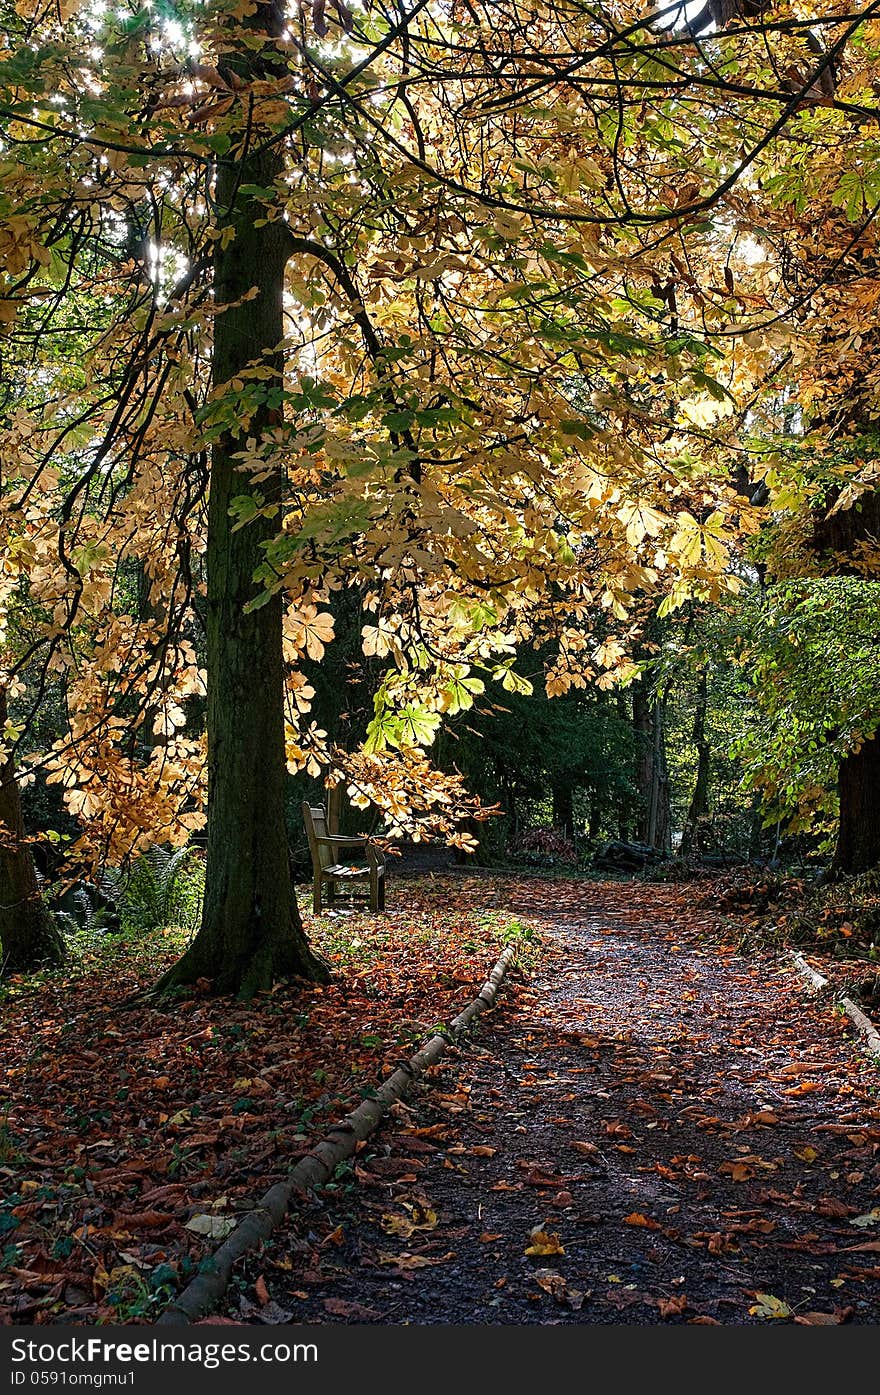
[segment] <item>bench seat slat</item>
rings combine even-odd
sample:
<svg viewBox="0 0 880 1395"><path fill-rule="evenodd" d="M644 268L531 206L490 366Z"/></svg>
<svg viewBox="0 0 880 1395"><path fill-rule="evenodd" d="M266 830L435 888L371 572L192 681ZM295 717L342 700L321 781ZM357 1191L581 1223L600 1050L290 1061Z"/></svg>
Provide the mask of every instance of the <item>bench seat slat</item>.
<svg viewBox="0 0 880 1395"><path fill-rule="evenodd" d="M323 890L327 888L328 898L332 906L336 890L346 884L369 883L369 907L376 913L385 909L385 860L383 851L365 836L351 837L329 833L327 827L327 812L323 805L313 806L307 801L303 801L303 816L313 864L313 912L319 916L322 912ZM345 849L355 849L366 855L367 863L346 863L332 860L334 851L340 853Z"/></svg>

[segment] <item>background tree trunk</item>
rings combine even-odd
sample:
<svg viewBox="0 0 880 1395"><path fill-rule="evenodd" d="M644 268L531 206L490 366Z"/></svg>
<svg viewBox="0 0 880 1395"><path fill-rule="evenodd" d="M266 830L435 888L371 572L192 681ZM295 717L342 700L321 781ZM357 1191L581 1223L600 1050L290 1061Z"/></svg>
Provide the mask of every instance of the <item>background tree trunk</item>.
<svg viewBox="0 0 880 1395"><path fill-rule="evenodd" d="M282 597L276 596L248 614L246 607L258 590L253 574L266 557L262 544L276 535L279 520L258 516L235 531L229 510L233 498L249 495L259 505L281 498L281 468L257 486L235 459L250 438L258 441L282 421L280 410L260 404L243 425L230 426L212 447L207 551L208 813L205 895L201 928L190 950L159 986L208 978L216 990L250 997L282 977L298 975L317 982L327 980L327 967L309 949L293 894L285 819L284 673L282 651ZM221 227L234 228L234 238L215 241L214 280L216 304L232 306L215 317L213 383L218 390L253 363L271 366L277 377L261 381L265 390L282 383L283 291L288 248L284 221L265 222L266 206L239 192L242 185L270 189L284 166L277 143L259 154L243 154L238 163L219 166L215 190ZM264 32L276 32L279 21L273 7L261 3L249 23ZM238 78L258 78L260 62L243 47L234 64ZM259 296L236 305L256 285Z"/></svg>
<svg viewBox="0 0 880 1395"><path fill-rule="evenodd" d="M880 761L877 737L867 740L859 751L842 759L838 771L840 813L837 844L831 866L832 875L861 871L880 863ZM832 510L840 495L839 487L823 498L814 510L810 547L824 574L869 581L878 579L877 569L865 570L864 559L859 557L864 545L872 548L880 534L880 490L864 491L853 506L836 511ZM872 438L876 432L870 374L856 391L850 389L843 397L826 397L822 414L813 424L832 423L834 437L863 433ZM870 346L871 355L876 354L876 343ZM876 340L877 330L869 338Z"/></svg>
<svg viewBox="0 0 880 1395"><path fill-rule="evenodd" d="M864 742L860 750L844 758L838 768L838 787L840 807L838 837L831 868L832 874L839 875L863 871L880 863L880 744L875 736ZM828 510L814 516L813 546L824 566L831 574L856 578L863 575L849 559L855 558L860 543L869 543L880 534L880 493L872 492L860 497L859 506L832 513Z"/></svg>
<svg viewBox="0 0 880 1395"><path fill-rule="evenodd" d="M64 959L64 941L40 895L32 853L25 840L19 789L15 777L14 758L8 757L0 766L0 972L22 972L46 965L59 965ZM0 733L4 727L8 717L6 689L0 686Z"/></svg>
<svg viewBox="0 0 880 1395"><path fill-rule="evenodd" d="M880 863L880 740L874 737L864 742L858 752L849 755L841 761L838 773L838 784L840 799L840 819L837 843L832 865L832 872L841 875L865 871Z"/></svg>
<svg viewBox="0 0 880 1395"><path fill-rule="evenodd" d="M704 850L702 823L708 813L711 766L709 743L706 734L706 724L708 700L707 674L705 668L701 672L697 692L692 736L697 750L697 769L695 783L682 837L681 854L684 858L699 857Z"/></svg>
<svg viewBox="0 0 880 1395"><path fill-rule="evenodd" d="M559 782L552 786L552 826L570 840L574 837L573 787L569 782Z"/></svg>
<svg viewBox="0 0 880 1395"><path fill-rule="evenodd" d="M668 775L665 750L665 700L654 690L649 690L642 679L633 686L633 723L637 744L636 786L643 801L637 831L638 840L660 851L669 851L671 847L671 817Z"/></svg>

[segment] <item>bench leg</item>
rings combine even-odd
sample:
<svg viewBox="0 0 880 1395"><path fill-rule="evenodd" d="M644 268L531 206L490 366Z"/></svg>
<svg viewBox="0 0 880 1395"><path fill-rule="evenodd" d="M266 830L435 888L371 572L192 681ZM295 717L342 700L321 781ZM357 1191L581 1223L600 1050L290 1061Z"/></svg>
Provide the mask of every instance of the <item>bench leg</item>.
<svg viewBox="0 0 880 1395"><path fill-rule="evenodd" d="M370 874L370 909L374 912L382 912L385 907L385 878L379 874L379 869L374 867Z"/></svg>
<svg viewBox="0 0 880 1395"><path fill-rule="evenodd" d="M314 875L313 890L313 910L316 915L320 915L322 910L322 880L319 872Z"/></svg>

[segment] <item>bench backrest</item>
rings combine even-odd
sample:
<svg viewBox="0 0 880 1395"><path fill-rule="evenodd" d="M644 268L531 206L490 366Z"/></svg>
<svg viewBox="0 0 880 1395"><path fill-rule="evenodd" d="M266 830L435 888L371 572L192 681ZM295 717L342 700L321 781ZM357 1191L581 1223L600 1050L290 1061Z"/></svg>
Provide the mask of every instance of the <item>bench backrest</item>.
<svg viewBox="0 0 880 1395"><path fill-rule="evenodd" d="M302 808L304 822L314 869L323 868L330 866L333 860L331 848L327 844L318 842L318 838L324 838L328 835L326 811L324 805L313 806L307 801L303 801Z"/></svg>

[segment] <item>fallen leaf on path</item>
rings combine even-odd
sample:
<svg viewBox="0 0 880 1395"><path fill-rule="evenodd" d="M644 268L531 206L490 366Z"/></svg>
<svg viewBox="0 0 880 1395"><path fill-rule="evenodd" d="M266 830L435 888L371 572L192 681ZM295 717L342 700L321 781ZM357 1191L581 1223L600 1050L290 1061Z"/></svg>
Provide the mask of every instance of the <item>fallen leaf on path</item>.
<svg viewBox="0 0 880 1395"><path fill-rule="evenodd" d="M388 1234L397 1235L403 1238L409 1238L414 1232L430 1230L436 1227L437 1221L437 1216L434 1210L415 1208L411 1217L389 1214L384 1214L381 1218L381 1228Z"/></svg>
<svg viewBox="0 0 880 1395"><path fill-rule="evenodd" d="M686 1295L681 1294L666 1298L661 1297L657 1301L660 1316L664 1318L679 1315L685 1311L689 1305Z"/></svg>
<svg viewBox="0 0 880 1395"><path fill-rule="evenodd" d="M771 1294L759 1292L755 1293L756 1303L749 1308L749 1314L766 1319L785 1319L792 1316L792 1309L786 1302Z"/></svg>
<svg viewBox="0 0 880 1395"><path fill-rule="evenodd" d="M440 1257L431 1257L405 1252L399 1255L391 1255L385 1254L377 1256L379 1263L385 1265L393 1265L402 1270L410 1270L434 1266L445 1263L454 1258L454 1254L450 1252Z"/></svg>
<svg viewBox="0 0 880 1395"><path fill-rule="evenodd" d="M590 1142L573 1140L571 1143L571 1147L585 1156L594 1157L599 1154L599 1150L596 1144Z"/></svg>
<svg viewBox="0 0 880 1395"><path fill-rule="evenodd" d="M534 1273L534 1278L540 1288L559 1301L564 1299L567 1287L565 1278L556 1271L548 1269L539 1269Z"/></svg>
<svg viewBox="0 0 880 1395"><path fill-rule="evenodd" d="M237 1222L235 1218L215 1215L200 1214L192 1217L185 1225L185 1229L210 1238L219 1239L225 1238L235 1229Z"/></svg>
<svg viewBox="0 0 880 1395"><path fill-rule="evenodd" d="M329 1314L351 1319L355 1321L368 1322L378 1319L380 1315L378 1311L353 1301L331 1297L323 1300L323 1307Z"/></svg>
<svg viewBox="0 0 880 1395"><path fill-rule="evenodd" d="M634 1212L623 1218L623 1223L630 1226L641 1227L652 1229L659 1229L660 1227L657 1221L641 1213Z"/></svg>
<svg viewBox="0 0 880 1395"><path fill-rule="evenodd" d="M558 1234L554 1232L547 1232L539 1226L530 1231L531 1244L524 1249L525 1256L539 1257L565 1253Z"/></svg>
<svg viewBox="0 0 880 1395"><path fill-rule="evenodd" d="M719 1165L719 1172L729 1174L732 1180L737 1183L745 1181L755 1176L755 1169L747 1163L740 1161L728 1161Z"/></svg>
<svg viewBox="0 0 880 1395"><path fill-rule="evenodd" d="M849 1220L849 1224L856 1227L865 1228L871 1227L880 1223L880 1208L873 1208L871 1211L854 1217Z"/></svg>

